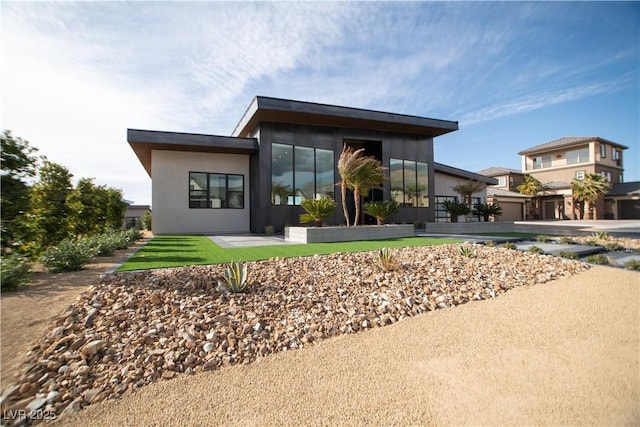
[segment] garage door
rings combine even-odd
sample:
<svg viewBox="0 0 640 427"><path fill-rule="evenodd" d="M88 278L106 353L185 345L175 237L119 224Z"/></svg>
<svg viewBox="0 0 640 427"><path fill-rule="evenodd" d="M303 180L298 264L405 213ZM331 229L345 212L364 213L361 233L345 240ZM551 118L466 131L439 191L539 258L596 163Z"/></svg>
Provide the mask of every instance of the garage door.
<svg viewBox="0 0 640 427"><path fill-rule="evenodd" d="M619 219L640 219L640 200L618 200L619 212Z"/></svg>
<svg viewBox="0 0 640 427"><path fill-rule="evenodd" d="M519 221L523 220L522 212L523 210L523 204L516 202L510 202L500 201L499 204L503 210L503 215L496 219L496 221Z"/></svg>

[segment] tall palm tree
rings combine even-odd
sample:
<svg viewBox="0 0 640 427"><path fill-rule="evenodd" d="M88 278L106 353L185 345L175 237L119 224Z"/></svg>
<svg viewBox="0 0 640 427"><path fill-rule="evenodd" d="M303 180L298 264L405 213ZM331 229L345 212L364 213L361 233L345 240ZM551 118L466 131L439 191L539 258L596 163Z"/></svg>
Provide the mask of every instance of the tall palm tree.
<svg viewBox="0 0 640 427"><path fill-rule="evenodd" d="M338 172L342 180L338 184L341 190L341 198L344 216L346 221L346 225L349 226L350 224L349 214L346 201L346 195L349 183L351 182L353 176L361 165L362 163L364 148L355 150L345 144L337 164Z"/></svg>
<svg viewBox="0 0 640 427"><path fill-rule="evenodd" d="M534 177L530 175L525 175L524 182L516 187L519 192L526 195L533 197L542 190L542 184L539 180ZM528 206L528 215L531 216L532 214L532 201Z"/></svg>
<svg viewBox="0 0 640 427"><path fill-rule="evenodd" d="M358 225L361 209L362 198L367 196L371 189L381 188L381 185L384 181L384 168L380 161L372 157L362 157L360 166L355 171L347 185L354 195L355 213L354 225Z"/></svg>
<svg viewBox="0 0 640 427"><path fill-rule="evenodd" d="M584 179L580 180L574 178L571 183L574 199L584 202L584 212L586 219L597 219L596 210L594 209L592 218L591 211L591 204L597 201L602 196L606 194L609 188L609 183L604 180L604 177L598 174L585 173Z"/></svg>

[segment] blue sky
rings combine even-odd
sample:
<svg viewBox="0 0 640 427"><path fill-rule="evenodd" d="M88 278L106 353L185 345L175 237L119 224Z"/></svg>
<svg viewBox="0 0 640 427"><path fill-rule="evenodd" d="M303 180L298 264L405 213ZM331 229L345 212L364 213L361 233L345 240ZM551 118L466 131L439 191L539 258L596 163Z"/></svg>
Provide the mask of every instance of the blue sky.
<svg viewBox="0 0 640 427"><path fill-rule="evenodd" d="M520 169L518 151L565 136L599 136L630 147L624 152L625 181L640 180L640 3L532 2L256 2L162 2L38 3L0 2L2 25L2 108L0 125L31 142L51 160L66 165L76 177L96 177L96 182L122 189L126 198L142 205L151 202L151 182L126 141L126 128L134 128L229 135L255 94L386 111L457 121L461 130L435 139L436 161L475 172L494 165Z"/></svg>

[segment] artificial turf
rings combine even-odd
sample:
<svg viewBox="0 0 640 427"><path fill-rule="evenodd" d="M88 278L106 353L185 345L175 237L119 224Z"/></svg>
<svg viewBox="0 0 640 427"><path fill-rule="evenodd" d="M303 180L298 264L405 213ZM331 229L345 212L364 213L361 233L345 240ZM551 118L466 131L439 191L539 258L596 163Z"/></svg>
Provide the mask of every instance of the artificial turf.
<svg viewBox="0 0 640 427"><path fill-rule="evenodd" d="M249 261L269 259L277 257L284 258L343 252L360 252L376 250L385 247L424 246L459 242L459 240L443 238L423 237L416 237L393 239L347 242L325 243L296 244L229 248L221 248L206 236L190 235L173 235L169 236L157 236L119 267L116 271L126 271L173 267L189 265L201 265L223 263L233 261Z"/></svg>

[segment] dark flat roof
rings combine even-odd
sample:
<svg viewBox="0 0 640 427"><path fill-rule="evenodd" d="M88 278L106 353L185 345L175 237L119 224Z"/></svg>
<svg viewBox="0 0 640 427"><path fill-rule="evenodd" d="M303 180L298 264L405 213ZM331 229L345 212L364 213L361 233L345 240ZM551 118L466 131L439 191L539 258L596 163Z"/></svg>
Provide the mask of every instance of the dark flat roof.
<svg viewBox="0 0 640 427"><path fill-rule="evenodd" d="M440 163L434 162L434 171L446 174L457 177L460 177L472 180L483 182L489 185L494 185L498 184L498 180L494 178L479 174L464 170Z"/></svg>
<svg viewBox="0 0 640 427"><path fill-rule="evenodd" d="M131 129L127 129L127 140L147 172L151 177L151 150L158 150L218 153L247 154L254 152L258 147L257 140L253 138L244 138L201 134L159 131Z"/></svg>
<svg viewBox="0 0 640 427"><path fill-rule="evenodd" d="M458 122L371 110L275 98L256 96L231 134L235 136L249 136L251 131L261 122L272 122L324 126L399 132L434 137L458 130Z"/></svg>

